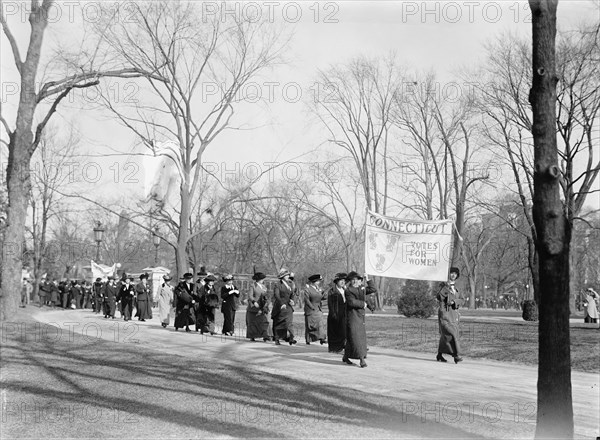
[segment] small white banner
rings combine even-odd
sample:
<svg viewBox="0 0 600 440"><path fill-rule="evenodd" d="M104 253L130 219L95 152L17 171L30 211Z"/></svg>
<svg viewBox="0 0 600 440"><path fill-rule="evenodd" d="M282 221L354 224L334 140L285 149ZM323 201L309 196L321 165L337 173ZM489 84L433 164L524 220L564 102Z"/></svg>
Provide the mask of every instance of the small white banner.
<svg viewBox="0 0 600 440"><path fill-rule="evenodd" d="M367 216L365 250L365 272L376 276L433 281L447 281L452 248L452 220L437 221L405 220L385 216L369 211Z"/></svg>
<svg viewBox="0 0 600 440"><path fill-rule="evenodd" d="M91 261L91 266L93 281L94 281L98 278L105 280L110 276L115 275L116 271L116 264L109 266L95 263L94 261Z"/></svg>

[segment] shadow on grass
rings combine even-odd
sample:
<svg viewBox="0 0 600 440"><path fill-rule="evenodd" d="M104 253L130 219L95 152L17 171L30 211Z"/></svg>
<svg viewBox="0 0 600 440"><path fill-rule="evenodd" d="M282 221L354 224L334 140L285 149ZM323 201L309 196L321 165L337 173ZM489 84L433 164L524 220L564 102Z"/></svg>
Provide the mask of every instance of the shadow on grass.
<svg viewBox="0 0 600 440"><path fill-rule="evenodd" d="M168 437L198 435L210 436L227 435L238 437L356 437L357 429L370 428L393 437L411 436L439 438L480 438L458 427L442 423L424 423L420 415L407 414L402 400L294 378L284 372L280 374L264 373L259 366L245 364L234 351L224 346L216 360L198 358L184 352L177 356L133 345L120 344L103 340L86 340L75 333L73 341L56 341L46 338L36 341L24 341L19 337L4 334L1 360L4 376L2 386L6 393L6 404L3 408L3 437L35 437L50 430L72 438L90 438L90 420L83 417L46 418L20 412L24 403L29 410L52 403L64 408L101 412L120 411L121 417L117 423L94 422L94 430L101 429L102 435L108 437L119 435L125 430L133 437ZM336 365L342 361L327 358L317 359L305 354L297 359ZM349 370L340 366L340 373L346 380L361 380L347 375Z"/></svg>

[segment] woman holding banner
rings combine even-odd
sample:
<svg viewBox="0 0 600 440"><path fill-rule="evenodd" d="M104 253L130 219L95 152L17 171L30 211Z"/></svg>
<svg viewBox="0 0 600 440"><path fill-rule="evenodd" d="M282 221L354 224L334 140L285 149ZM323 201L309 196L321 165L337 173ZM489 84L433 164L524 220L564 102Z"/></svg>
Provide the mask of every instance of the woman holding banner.
<svg viewBox="0 0 600 440"><path fill-rule="evenodd" d="M438 317L440 337L437 357L435 358L440 362L448 362L442 355L449 354L454 357L454 362L457 363L463 360L460 356L459 329L458 321L459 317L458 307L463 303L458 297L458 292L455 286L455 281L460 276L459 268L453 267L450 269L449 280L447 283L441 283L437 298L439 304Z"/></svg>
<svg viewBox="0 0 600 440"><path fill-rule="evenodd" d="M365 359L367 355L367 347L365 321L365 309L369 306L367 300L367 295L378 292L371 281L365 276L367 283L366 289L362 284L363 277L353 271L347 275L346 280L348 285L345 291L346 313L347 322L346 329L347 342L346 340L344 355L342 361L347 364L354 365L349 359L359 359L361 369L367 366Z"/></svg>

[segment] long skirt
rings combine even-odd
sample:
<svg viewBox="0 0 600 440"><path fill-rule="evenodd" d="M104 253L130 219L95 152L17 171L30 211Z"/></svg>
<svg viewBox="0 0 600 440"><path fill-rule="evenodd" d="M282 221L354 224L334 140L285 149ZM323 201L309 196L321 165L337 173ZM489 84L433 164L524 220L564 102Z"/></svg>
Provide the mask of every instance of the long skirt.
<svg viewBox="0 0 600 440"><path fill-rule="evenodd" d="M121 301L121 313L124 318L126 321L131 319L132 315L133 305L133 298L126 298L128 299L123 298Z"/></svg>
<svg viewBox="0 0 600 440"><path fill-rule="evenodd" d="M136 315L140 320L144 319L152 319L152 312L151 307L152 303L146 299L138 299L137 302L137 310Z"/></svg>
<svg viewBox="0 0 600 440"><path fill-rule="evenodd" d="M275 340L283 339L287 341L294 338L293 325L293 310L289 305L286 309L280 310L278 314L272 316L273 322L273 336Z"/></svg>
<svg viewBox="0 0 600 440"><path fill-rule="evenodd" d="M53 289L50 295L50 301L54 303L54 304L58 304L60 300L60 294L58 290L57 289Z"/></svg>
<svg viewBox="0 0 600 440"><path fill-rule="evenodd" d="M105 299L105 316L115 317L116 307L116 302L115 298L110 299L109 297L109 299Z"/></svg>
<svg viewBox="0 0 600 440"><path fill-rule="evenodd" d="M79 294L74 294L73 297L74 303L77 309L80 309L81 307L81 295Z"/></svg>
<svg viewBox="0 0 600 440"><path fill-rule="evenodd" d="M327 320L327 328L328 350L330 352L339 352L343 350L345 346L346 340L346 318L345 313L340 315L336 316L329 314Z"/></svg>
<svg viewBox="0 0 600 440"><path fill-rule="evenodd" d="M203 333L215 333L215 307L202 306L198 308L196 316L196 330L199 330Z"/></svg>
<svg viewBox="0 0 600 440"><path fill-rule="evenodd" d="M94 300L94 312L96 313L100 313L103 309L103 299L99 297L95 297Z"/></svg>
<svg viewBox="0 0 600 440"><path fill-rule="evenodd" d="M347 312L346 334L347 338L345 348L345 357L352 359L360 359L366 357L367 351L366 331L364 310L360 309L354 309Z"/></svg>
<svg viewBox="0 0 600 440"><path fill-rule="evenodd" d="M159 316L161 324L164 324L169 325L170 323L170 312L171 308L169 300L161 297L159 297L158 305L159 307Z"/></svg>
<svg viewBox="0 0 600 440"><path fill-rule="evenodd" d="M69 296L70 294L66 292L62 292L61 295L61 299L62 307L66 309L67 307L68 309L69 301Z"/></svg>
<svg viewBox="0 0 600 440"><path fill-rule="evenodd" d="M235 319L236 311L230 307L222 308L223 318L224 316L224 322L222 332L223 333L235 332Z"/></svg>
<svg viewBox="0 0 600 440"><path fill-rule="evenodd" d="M195 324L195 316L193 308L189 305L179 304L176 309L176 313L175 317L174 324L175 329L186 327Z"/></svg>
<svg viewBox="0 0 600 440"><path fill-rule="evenodd" d="M305 336L306 342L312 342L320 340L325 340L326 335L323 323L323 312L316 310L309 315L305 315Z"/></svg>
<svg viewBox="0 0 600 440"><path fill-rule="evenodd" d="M266 314L263 313L259 314L255 311L247 311L246 316L246 338L250 339L257 338L270 338L269 331L269 322Z"/></svg>
<svg viewBox="0 0 600 440"><path fill-rule="evenodd" d="M447 354L454 356L460 356L461 350L459 339L458 312L454 310L445 311L443 308L438 311L438 317L440 337L438 349L438 353Z"/></svg>

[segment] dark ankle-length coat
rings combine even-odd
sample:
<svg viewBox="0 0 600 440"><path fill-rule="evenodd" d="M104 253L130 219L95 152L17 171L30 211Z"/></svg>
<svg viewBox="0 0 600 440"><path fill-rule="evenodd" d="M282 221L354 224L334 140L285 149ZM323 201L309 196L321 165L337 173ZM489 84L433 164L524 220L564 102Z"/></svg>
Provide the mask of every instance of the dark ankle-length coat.
<svg viewBox="0 0 600 440"><path fill-rule="evenodd" d="M438 353L445 354L449 354L455 357L460 356L461 350L459 339L459 314L458 309L462 302L458 297L458 292L452 283L441 283L437 297L439 306L438 313L438 317L440 338L438 349Z"/></svg>
<svg viewBox="0 0 600 440"><path fill-rule="evenodd" d="M345 291L347 319L346 334L345 357L352 359L360 359L366 357L367 353L367 346L365 320L365 310L367 297L365 296L378 292L373 284L372 280L369 280L366 287L362 286L358 287L347 286Z"/></svg>

